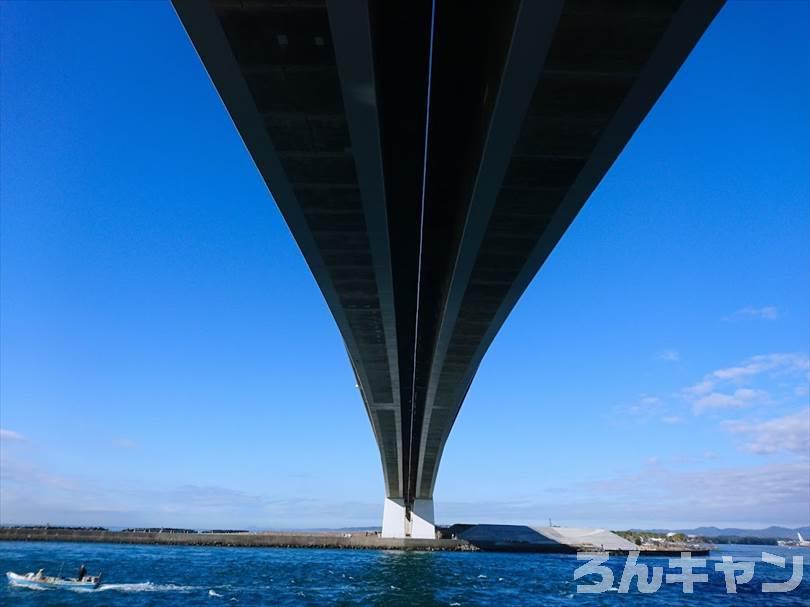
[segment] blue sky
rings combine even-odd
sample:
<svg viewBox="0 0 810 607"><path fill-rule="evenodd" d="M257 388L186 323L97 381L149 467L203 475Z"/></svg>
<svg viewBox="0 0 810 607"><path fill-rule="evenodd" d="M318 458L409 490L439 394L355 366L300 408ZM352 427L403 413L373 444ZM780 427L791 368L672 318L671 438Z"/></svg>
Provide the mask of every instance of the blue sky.
<svg viewBox="0 0 810 607"><path fill-rule="evenodd" d="M0 522L129 525L307 527L380 524L384 489L378 452L336 327L316 284L168 2L65 3L3 2L0 77L0 410ZM435 496L438 522L483 521L611 526L810 524L810 396L810 3L745 1L727 4L517 305L481 366L445 451Z"/></svg>

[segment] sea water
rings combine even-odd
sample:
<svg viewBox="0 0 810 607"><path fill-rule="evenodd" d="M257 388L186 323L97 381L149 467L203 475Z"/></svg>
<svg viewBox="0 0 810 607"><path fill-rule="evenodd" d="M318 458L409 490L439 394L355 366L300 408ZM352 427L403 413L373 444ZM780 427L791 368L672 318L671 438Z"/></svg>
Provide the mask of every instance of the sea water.
<svg viewBox="0 0 810 607"><path fill-rule="evenodd" d="M411 552L364 550L147 546L110 544L25 542L0 542L0 571L28 572L43 568L46 574L74 575L83 562L91 575L103 572L103 584L93 592L61 589L37 590L12 586L4 577L0 582L0 605L45 606L315 605L406 605L415 607L433 605L456 607L479 605L662 605L761 605L765 606L810 605L810 550L759 546L727 546L711 554L701 572L708 574L708 582L696 583L693 595L682 593L682 584L663 583L657 592L641 595L633 582L629 596L618 591L625 558L613 557L606 564L616 576L610 591L596 594L579 594L577 585L599 580L591 575L575 581L575 571L585 563L572 555L525 554L473 552ZM727 594L723 574L713 570L723 555L756 562L752 581L737 586L737 594ZM803 555L802 584L793 592L762 594L761 583L786 581L792 573L792 556ZM670 567L667 557L642 558L638 562L663 568L666 573L681 571ZM787 557L785 569L761 561L762 551Z"/></svg>

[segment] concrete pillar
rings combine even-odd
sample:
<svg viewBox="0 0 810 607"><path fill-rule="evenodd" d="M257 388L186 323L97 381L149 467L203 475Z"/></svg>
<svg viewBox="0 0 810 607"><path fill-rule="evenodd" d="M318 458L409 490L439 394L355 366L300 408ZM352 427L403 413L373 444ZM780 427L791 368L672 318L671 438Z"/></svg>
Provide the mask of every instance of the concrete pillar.
<svg viewBox="0 0 810 607"><path fill-rule="evenodd" d="M403 500L399 498L385 498L382 531L382 537L399 538L411 537L421 539L435 539L434 510L432 499L416 499L411 513L410 522L406 518L406 511Z"/></svg>

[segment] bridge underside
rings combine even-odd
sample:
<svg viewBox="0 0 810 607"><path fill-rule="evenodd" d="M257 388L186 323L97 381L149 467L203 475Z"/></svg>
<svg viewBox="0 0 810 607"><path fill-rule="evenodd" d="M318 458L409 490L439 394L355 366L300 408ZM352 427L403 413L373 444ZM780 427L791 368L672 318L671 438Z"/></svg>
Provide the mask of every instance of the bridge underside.
<svg viewBox="0 0 810 607"><path fill-rule="evenodd" d="M317 280L344 339L380 450L385 481L387 521L400 520L387 533L429 534L431 527L412 520L432 518L432 497L443 447L481 360L515 303L723 4L721 0L505 0L497 2L318 0L282 1L174 0L175 8ZM430 503L430 516L420 516L420 505Z"/></svg>

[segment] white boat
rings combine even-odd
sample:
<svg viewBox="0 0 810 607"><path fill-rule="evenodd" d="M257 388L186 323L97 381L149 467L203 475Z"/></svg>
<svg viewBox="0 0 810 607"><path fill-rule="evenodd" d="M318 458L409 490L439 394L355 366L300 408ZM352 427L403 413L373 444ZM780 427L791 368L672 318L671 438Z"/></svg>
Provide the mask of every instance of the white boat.
<svg viewBox="0 0 810 607"><path fill-rule="evenodd" d="M65 578L53 576L47 576L43 574L42 569L35 573L19 574L12 572L6 572L9 583L18 586L39 589L59 588L76 589L86 589L91 590L97 588L101 583L101 575L95 576L85 575L80 579L72 578Z"/></svg>

